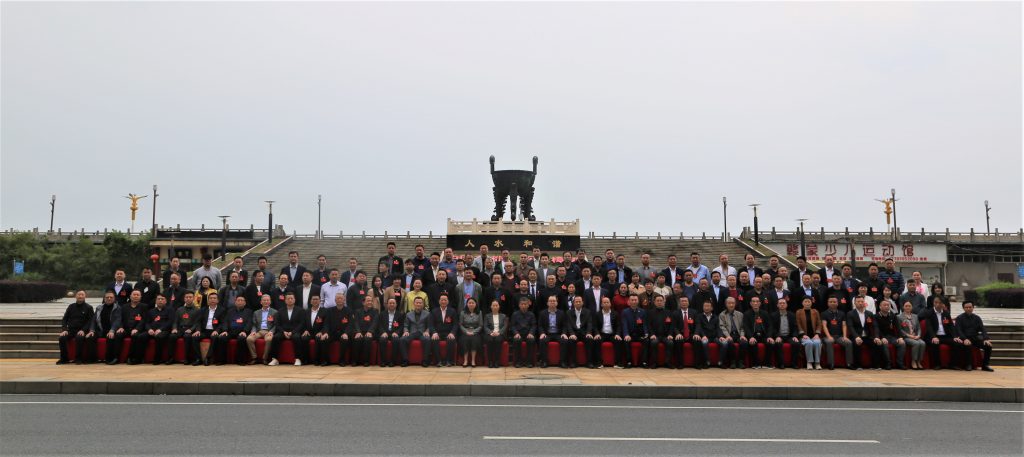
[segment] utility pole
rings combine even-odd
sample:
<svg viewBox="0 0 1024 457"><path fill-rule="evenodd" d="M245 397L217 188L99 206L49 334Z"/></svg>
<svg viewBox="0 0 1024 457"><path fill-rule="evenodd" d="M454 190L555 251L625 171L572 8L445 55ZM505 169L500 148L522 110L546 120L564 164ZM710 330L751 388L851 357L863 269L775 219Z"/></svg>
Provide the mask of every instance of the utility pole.
<svg viewBox="0 0 1024 457"><path fill-rule="evenodd" d="M272 206L275 201L264 201L269 205L268 220L268 244L273 243L273 221Z"/></svg>
<svg viewBox="0 0 1024 457"><path fill-rule="evenodd" d="M152 223L151 236L154 237L156 236L157 225L155 220L156 212L156 201L159 194L157 192L157 185L153 185L153 198L152 219Z"/></svg>
<svg viewBox="0 0 1024 457"><path fill-rule="evenodd" d="M727 241L727 212L726 207L727 209L727 199L724 195L722 198L723 206L723 241Z"/></svg>
<svg viewBox="0 0 1024 457"><path fill-rule="evenodd" d="M805 240L804 223L809 219L801 218L796 220L800 222L800 231L799 236L801 251L801 256L806 256L806 245Z"/></svg>
<svg viewBox="0 0 1024 457"><path fill-rule="evenodd" d="M986 234L990 234L991 233L990 222L990 217L989 213L991 208L989 205L989 201L985 199L984 203L985 207L986 223ZM51 231L52 229L52 221L51 223Z"/></svg>
<svg viewBox="0 0 1024 457"><path fill-rule="evenodd" d="M222 260L226 260L226 243L227 227L228 229L227 223L227 219L232 216L227 215L217 216L221 218L223 223L222 230L222 236L221 245L222 257L221 255Z"/></svg>
<svg viewBox="0 0 1024 457"><path fill-rule="evenodd" d="M51 196L51 203L50 201L51 209L51 217L50 221L49 232L53 232L54 219L55 205L56 195L54 194L52 195Z"/></svg>
<svg viewBox="0 0 1024 457"><path fill-rule="evenodd" d="M321 221L322 195L318 194L317 204L318 208L318 215L317 234L316 239L322 239L321 230Z"/></svg>
<svg viewBox="0 0 1024 457"><path fill-rule="evenodd" d="M753 207L754 217L754 221L753 225L755 245L759 245L758 222L757 207L761 205L760 203L753 203L747 206Z"/></svg>

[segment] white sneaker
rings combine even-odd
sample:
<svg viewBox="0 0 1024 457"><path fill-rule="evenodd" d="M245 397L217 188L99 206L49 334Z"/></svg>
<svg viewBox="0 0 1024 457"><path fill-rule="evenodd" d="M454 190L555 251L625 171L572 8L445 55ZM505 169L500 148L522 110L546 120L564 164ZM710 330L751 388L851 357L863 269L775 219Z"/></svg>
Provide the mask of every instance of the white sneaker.
<svg viewBox="0 0 1024 457"><path fill-rule="evenodd" d="M296 359L294 363L295 366L301 366L302 364L301 360L300 359Z"/></svg>
<svg viewBox="0 0 1024 457"><path fill-rule="evenodd" d="M269 366L275 366L279 365L279 361L275 358L273 359L272 359L268 365Z"/></svg>
<svg viewBox="0 0 1024 457"><path fill-rule="evenodd" d="M807 363L807 367L806 368L807 370L811 370L815 368L814 367L812 363Z"/></svg>
<svg viewBox="0 0 1024 457"><path fill-rule="evenodd" d="M815 364L815 369L817 370L821 370L822 368L820 364Z"/></svg>

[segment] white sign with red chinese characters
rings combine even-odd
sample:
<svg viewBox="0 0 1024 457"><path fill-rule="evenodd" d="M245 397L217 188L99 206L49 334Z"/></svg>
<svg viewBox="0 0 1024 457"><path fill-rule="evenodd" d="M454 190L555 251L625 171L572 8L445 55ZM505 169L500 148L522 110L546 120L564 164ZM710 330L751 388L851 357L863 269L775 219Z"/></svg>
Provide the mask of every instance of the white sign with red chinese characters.
<svg viewBox="0 0 1024 457"><path fill-rule="evenodd" d="M942 263L947 262L947 245L939 243L905 243L901 242L885 243L855 243L806 241L806 256L809 262L822 262L827 255L834 256L836 263L850 262L854 256L857 262L875 262L880 264L887 258L891 258L898 263ZM771 242L762 244L783 255L796 257L800 255L800 242Z"/></svg>

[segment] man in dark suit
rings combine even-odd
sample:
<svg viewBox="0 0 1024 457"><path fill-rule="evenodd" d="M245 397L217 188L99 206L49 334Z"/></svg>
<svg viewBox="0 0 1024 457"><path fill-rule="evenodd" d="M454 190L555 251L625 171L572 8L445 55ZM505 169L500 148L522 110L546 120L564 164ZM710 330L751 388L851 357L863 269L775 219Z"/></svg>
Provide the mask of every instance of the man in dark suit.
<svg viewBox="0 0 1024 457"><path fill-rule="evenodd" d="M287 339L292 341L296 361L293 365L300 366L303 360L307 360L308 344L303 348L301 336L305 329L306 312L296 305L296 297L294 292L289 291L285 295L285 307L278 312L279 321L278 326L271 344L275 345L271 350L271 354L272 360L270 365L278 365L277 356L282 341Z"/></svg>
<svg viewBox="0 0 1024 457"><path fill-rule="evenodd" d="M719 321L719 317L714 313L714 309L711 301L705 300L702 304L702 313L697 317L696 334L693 338L695 353L700 345L703 358L703 368L710 368L710 349L709 344L718 341ZM718 365L722 367L722 363L724 351L720 348Z"/></svg>
<svg viewBox="0 0 1024 457"><path fill-rule="evenodd" d="M767 290L767 296L768 303L767 309L770 313L778 310L778 304L779 300L784 299L788 301L790 297L790 291L785 288L785 283L786 279L780 276L776 276L773 280L773 287Z"/></svg>
<svg viewBox="0 0 1024 457"><path fill-rule="evenodd" d="M718 301L718 296L712 289L710 281L708 278L702 278L698 283L698 289L690 303L695 307L695 313L699 313L705 301L711 301L713 309Z"/></svg>
<svg viewBox="0 0 1024 457"><path fill-rule="evenodd" d="M820 291L813 286L811 276L810 274L804 274L801 278L800 286L793 290L791 290L791 294L795 302L802 303L804 298L811 298L812 302L812 308L818 310L820 314L827 309L827 301L822 298Z"/></svg>
<svg viewBox="0 0 1024 457"><path fill-rule="evenodd" d="M611 300L607 297L603 297L600 302L601 310L594 314L594 335L593 342L591 343L589 360L598 367L603 367L601 347L605 341L612 344L614 352L614 359L613 363L615 367L619 367L623 366L623 348L624 344L619 331L621 324L619 320L619 315L611 309Z"/></svg>
<svg viewBox="0 0 1024 457"><path fill-rule="evenodd" d="M432 329L431 338L432 349L438 360L438 367L445 367L454 365L458 327L458 312L449 303L449 299L446 295L438 298L438 306L431 308L430 315ZM441 340L446 341L446 352L444 358L442 356L440 345Z"/></svg>
<svg viewBox="0 0 1024 457"><path fill-rule="evenodd" d="M378 264L383 263L388 264L391 274L401 274L404 263L401 257L400 257L395 254L396 250L396 245L393 241L386 244L387 254L378 258Z"/></svg>
<svg viewBox="0 0 1024 457"><path fill-rule="evenodd" d="M225 277L229 277L233 273L237 273L239 276L239 283L243 288L249 284L249 272L244 269L244 262L242 256L235 256L233 260L231 268L227 270L224 274Z"/></svg>
<svg viewBox="0 0 1024 457"><path fill-rule="evenodd" d="M790 273L790 279L791 284L795 284L799 286L802 283L804 275L810 275L811 271L807 267L807 261L806 257L802 256L798 256L796 259L797 268Z"/></svg>
<svg viewBox="0 0 1024 457"><path fill-rule="evenodd" d="M311 298L311 303L309 308L305 314L304 330L301 336L304 345L308 346L308 341L314 341L316 352L316 357L310 356L309 363L313 365L326 366L329 364L330 329L330 311L326 308L321 307L320 299L319 295Z"/></svg>
<svg viewBox="0 0 1024 457"><path fill-rule="evenodd" d="M142 302L152 307L155 303L156 297L160 290L160 289L156 282L152 280L152 270L148 267L142 269L140 280L135 283L134 290L138 290L142 292Z"/></svg>
<svg viewBox="0 0 1024 457"><path fill-rule="evenodd" d="M584 302L584 307L596 313L600 312L601 301L605 298L611 298L611 295L607 293L608 292L598 285L597 287L593 287L589 289L584 290L582 294ZM582 290L577 288L577 291Z"/></svg>
<svg viewBox="0 0 1024 457"><path fill-rule="evenodd" d="M831 287L825 287L821 293L821 298L827 301L831 297L836 297L839 304L839 309L845 312L848 312L852 310L852 297L857 294L855 292L852 296L847 289L843 287L841 274L835 274L830 281Z"/></svg>
<svg viewBox="0 0 1024 457"><path fill-rule="evenodd" d="M752 298L756 297L760 299L760 303L763 311L771 312L771 309L767 309L770 302L770 292L764 287L763 280L760 276L753 278L753 287L746 291L745 296L745 301L749 304Z"/></svg>
<svg viewBox="0 0 1024 457"><path fill-rule="evenodd" d="M303 265L299 264L299 254L295 251L288 252L289 264L283 267L282 268L280 274L287 274L289 284L294 288L300 284L302 276L307 270Z"/></svg>
<svg viewBox="0 0 1024 457"><path fill-rule="evenodd" d="M767 343L770 336L773 335L773 331L770 316L765 310L761 309L761 299L757 295L750 298L750 309L745 312L743 318L743 324L752 361L752 367L757 370L764 365L764 360L760 359L758 348L758 343ZM770 351L770 346L766 346L766 352Z"/></svg>
<svg viewBox="0 0 1024 457"><path fill-rule="evenodd" d="M384 309L380 314L378 318L378 327L376 331L378 338L378 356L380 367L388 366L393 367L396 360L399 360L400 354L399 348L402 332L404 325L405 314L398 311L398 302L394 299L390 298L385 301ZM387 351L387 344L391 342L391 351Z"/></svg>
<svg viewBox="0 0 1024 457"><path fill-rule="evenodd" d="M257 272L263 272L262 278L263 278L262 284L264 290L268 290L275 285L277 276L272 271L267 268L268 260L265 256L259 256L257 260L257 268L253 270L250 275L251 284L255 284L258 282L256 276Z"/></svg>
<svg viewBox="0 0 1024 457"><path fill-rule="evenodd" d="M340 274L340 278L339 282L348 286L355 282L355 277L359 271L358 265L358 261L354 258L349 258L348 263L349 268Z"/></svg>
<svg viewBox="0 0 1024 457"><path fill-rule="evenodd" d="M677 265L677 257L674 255L668 255L668 266L660 272L665 276L666 284L670 288L677 282L682 282L683 278L683 268L678 266Z"/></svg>
<svg viewBox="0 0 1024 457"><path fill-rule="evenodd" d="M115 278L114 282L108 284L105 290L114 290L117 303L122 306L123 306L129 302L131 291L132 293L132 287L126 281L126 275L124 269L117 269L114 274Z"/></svg>
<svg viewBox="0 0 1024 457"><path fill-rule="evenodd" d="M220 352L218 366L227 362L228 354L227 355L228 342L233 339L236 341L235 363L242 365L246 364L245 352L241 349L247 346L246 340L252 325L252 311L246 307L246 300L244 296L238 294L232 302L234 305L227 309L225 317L225 331L220 333ZM233 272L232 276L237 276Z"/></svg>
<svg viewBox="0 0 1024 457"><path fill-rule="evenodd" d="M321 254L317 256L317 261L318 265L316 270L312 271L313 284L321 285L327 283L330 279L330 269L327 265L327 259L325 255Z"/></svg>
<svg viewBox="0 0 1024 457"><path fill-rule="evenodd" d="M518 302L519 310L512 314L510 331L511 335L510 349L513 355L514 367L519 368L524 365L521 347L521 343L526 342L526 366L533 369L536 350L536 335L537 323L536 316L530 308L531 302L528 296L523 296L518 298Z"/></svg>
<svg viewBox="0 0 1024 457"><path fill-rule="evenodd" d="M158 295L154 300L156 303L154 307L147 312L147 320L146 331L140 334L145 342L152 338L155 342L155 353L153 361L153 365L157 365L163 363L168 359L173 357L173 349L170 356L165 357L168 342L175 315L173 309L167 305L166 298L162 295Z"/></svg>
<svg viewBox="0 0 1024 457"><path fill-rule="evenodd" d="M950 367L958 369L964 365L964 356L965 348L962 338L942 300L935 300L933 308L928 309L921 313L919 317L925 323L922 327L922 333L925 340L932 368L936 370L941 368L939 353L939 348L943 343L950 346L952 354Z"/></svg>
<svg viewBox="0 0 1024 457"><path fill-rule="evenodd" d="M176 273L169 276L169 282L164 282L164 290L163 292L168 301L168 305L176 310L185 304L184 298L185 292L185 288L181 286L181 276Z"/></svg>
<svg viewBox="0 0 1024 457"><path fill-rule="evenodd" d="M563 296L565 292L562 288L558 286L554 273L553 273L545 278L545 285L541 287L537 297L539 303L547 304L548 298L554 296L559 304L558 308L566 312L568 307L563 307Z"/></svg>
<svg viewBox="0 0 1024 457"><path fill-rule="evenodd" d="M567 338L564 342L561 357L563 363L568 362L570 368L577 368L577 344L582 342L587 356L587 368L595 368L595 361L589 357L592 353L590 349L593 338L594 313L584 307L582 297L576 296L573 305L566 315L565 332Z"/></svg>
<svg viewBox="0 0 1024 457"><path fill-rule="evenodd" d="M371 350L374 339L374 335L378 328L379 312L376 308L363 305L365 306L358 310L353 313L354 322L353 327L354 332L352 344L351 359L353 367L361 363L364 367L368 367L370 363Z"/></svg>
<svg viewBox="0 0 1024 457"><path fill-rule="evenodd" d="M645 343L649 345L648 353L647 368L652 369L657 368L657 356L659 343L665 345L665 353L667 357L668 368L673 369L675 368L672 355L674 352L674 334L672 330L675 326L673 322L671 312L665 308L665 297L656 294L654 301L654 307L648 310L648 315L644 322L646 335L648 339Z"/></svg>
<svg viewBox="0 0 1024 457"><path fill-rule="evenodd" d="M558 304L558 300L556 296L549 296L546 303L546 309L540 312L537 320L538 334L538 345L540 353L540 367L545 369L548 365L549 359L548 343L557 342L560 346L562 357L559 365L563 368L569 368L565 356L568 340L565 331L565 313L557 308Z"/></svg>
<svg viewBox="0 0 1024 457"><path fill-rule="evenodd" d="M689 306L689 299L678 299L679 306L676 310L672 312L671 317L673 326L671 332L674 336L675 341L674 348L674 353L678 354L678 359L677 368L682 369L685 364L684 343L690 343L693 353L695 367L700 368L703 366L703 351L699 349L701 346L697 337L697 326L699 325L696 319L697 312ZM674 357L676 354L669 354L668 357Z"/></svg>
<svg viewBox="0 0 1024 457"><path fill-rule="evenodd" d="M794 370L797 366L798 351L803 348L797 335L799 331L794 313L788 311L788 301L784 298L775 301L776 311L770 313L772 333L766 342L767 346L766 351L768 356L774 356L773 366L780 369L784 369L784 344L789 344L791 365ZM782 281L782 277L777 277L778 281Z"/></svg>
<svg viewBox="0 0 1024 457"><path fill-rule="evenodd" d="M180 259L177 257L172 257L168 268L164 270L162 275L163 283L165 287L170 283L170 275L177 272L182 283L186 281L188 276L187 271L180 266Z"/></svg>
<svg viewBox="0 0 1024 457"><path fill-rule="evenodd" d="M222 332L226 331L226 307L219 306L219 296L217 292L211 292L207 297L208 305L201 308L192 333L192 337L196 339L196 346L200 348L200 357L192 364L197 365L201 364L209 366L210 362L209 354L218 354L221 341L219 337ZM210 339L210 344L207 351L203 351L200 343L203 339Z"/></svg>
<svg viewBox="0 0 1024 457"><path fill-rule="evenodd" d="M647 358L647 350L648 344L645 344L647 337L645 322L647 319L647 312L639 307L639 297L631 295L628 300L628 307L621 312L620 319L621 326L620 331L624 344L625 356L627 361L625 367L628 368L635 366L640 367ZM640 355L639 359L634 359L631 346L632 342L639 342L641 345Z"/></svg>
<svg viewBox="0 0 1024 457"><path fill-rule="evenodd" d="M290 286L287 274L281 273L278 278L278 281L274 288L270 291L272 302L272 307L279 311L285 307L286 297L288 292L294 294L294 288Z"/></svg>
<svg viewBox="0 0 1024 457"><path fill-rule="evenodd" d="M846 314L848 334L852 344L854 356L852 363L852 367L857 370L861 369L862 350L866 347L870 350L870 368L876 368L881 359L878 328L872 312L865 309L865 302L861 297L855 301L854 310ZM833 278L841 276L837 273Z"/></svg>
<svg viewBox="0 0 1024 457"><path fill-rule="evenodd" d="M311 301L312 297L320 297L321 293L321 286L314 281L313 273L308 271L302 274L302 283L294 289L297 297L297 301L303 310L308 310L311 305Z"/></svg>
<svg viewBox="0 0 1024 457"><path fill-rule="evenodd" d="M740 272L744 271L748 272L748 275L750 283L753 284L755 278L761 278L765 271L755 264L755 259L753 254L747 253L744 258L746 264L737 269L737 276Z"/></svg>

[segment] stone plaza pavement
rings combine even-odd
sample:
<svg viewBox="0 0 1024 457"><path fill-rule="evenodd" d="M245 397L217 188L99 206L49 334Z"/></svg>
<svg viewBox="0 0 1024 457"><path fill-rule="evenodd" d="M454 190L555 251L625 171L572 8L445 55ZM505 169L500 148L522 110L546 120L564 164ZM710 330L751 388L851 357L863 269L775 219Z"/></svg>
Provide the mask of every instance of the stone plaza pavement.
<svg viewBox="0 0 1024 457"><path fill-rule="evenodd" d="M136 365L54 365L52 360L0 359L0 393L86 393L111 394L148 393L210 394L345 395L538 396L672 398L756 398L801 399L982 401L1024 402L1024 367L999 367L995 372L871 370L786 370L662 369L559 369L429 367L383 368L376 367L250 366L229 365L205 367Z"/></svg>

